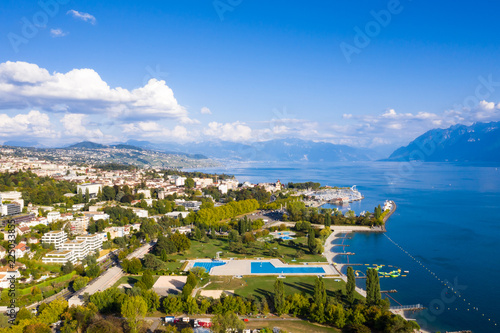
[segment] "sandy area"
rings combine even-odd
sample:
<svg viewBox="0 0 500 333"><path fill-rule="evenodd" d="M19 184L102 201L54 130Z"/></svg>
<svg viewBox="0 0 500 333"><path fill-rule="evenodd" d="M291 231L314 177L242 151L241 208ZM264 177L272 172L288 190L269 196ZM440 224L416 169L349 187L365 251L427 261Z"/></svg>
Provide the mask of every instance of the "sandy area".
<svg viewBox="0 0 500 333"><path fill-rule="evenodd" d="M207 297L211 297L215 299L221 298L220 297L223 292L227 295L234 295L234 290L201 290L200 293L201 296Z"/></svg>
<svg viewBox="0 0 500 333"><path fill-rule="evenodd" d="M188 276L160 276L156 282L153 286L153 290L160 296L165 296L170 293L180 293L186 282Z"/></svg>

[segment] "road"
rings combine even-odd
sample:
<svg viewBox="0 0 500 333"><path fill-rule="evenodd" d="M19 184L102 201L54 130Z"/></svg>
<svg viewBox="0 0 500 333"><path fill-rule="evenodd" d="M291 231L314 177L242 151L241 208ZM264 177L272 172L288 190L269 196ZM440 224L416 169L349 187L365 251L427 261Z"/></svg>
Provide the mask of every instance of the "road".
<svg viewBox="0 0 500 333"><path fill-rule="evenodd" d="M68 306L75 305L83 305L83 296L85 293L92 294L98 291L102 291L109 288L115 284L120 278L124 276L124 272L121 267L117 265L108 269L105 273L94 279L91 283L81 290L73 295L68 301ZM131 254L127 256L127 259L138 258L142 258L145 254L149 252L154 243L149 243L139 248Z"/></svg>

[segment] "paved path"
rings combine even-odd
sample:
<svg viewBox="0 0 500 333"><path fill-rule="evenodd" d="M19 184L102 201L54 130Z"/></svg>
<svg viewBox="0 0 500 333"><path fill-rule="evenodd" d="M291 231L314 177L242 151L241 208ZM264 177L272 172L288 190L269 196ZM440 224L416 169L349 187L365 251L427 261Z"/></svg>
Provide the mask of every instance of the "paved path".
<svg viewBox="0 0 500 333"><path fill-rule="evenodd" d="M121 267L117 266L110 268L103 274L94 280L87 286L81 290L68 300L68 306L77 305L83 305L83 296L86 292L91 295L98 291L102 291L109 288L115 284L120 278L124 276L124 272ZM142 258L149 250L153 245L153 243L149 243L139 248L128 256L127 255L127 259L138 258Z"/></svg>

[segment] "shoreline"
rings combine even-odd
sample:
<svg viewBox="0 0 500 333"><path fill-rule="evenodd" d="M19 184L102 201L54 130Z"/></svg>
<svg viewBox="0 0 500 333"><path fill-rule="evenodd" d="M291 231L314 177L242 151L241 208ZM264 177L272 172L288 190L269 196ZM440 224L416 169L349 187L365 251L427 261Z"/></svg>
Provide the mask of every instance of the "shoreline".
<svg viewBox="0 0 500 333"><path fill-rule="evenodd" d="M389 213L384 217L383 221L384 223L381 229L373 229L372 227L362 226L331 226L332 233L325 241L324 251L322 255L326 258L328 263L336 270L342 280L347 284L347 276L341 272L343 267L349 264L342 264L336 263L333 259L339 252L331 252L334 247L333 242L343 234L351 234L357 232L386 232L385 224L387 221L395 211L397 207L394 201L391 200L393 207ZM414 319L407 317L404 310L390 310L393 314L402 316L407 321L414 321ZM366 290L356 286L354 290L366 299ZM420 328L419 333L431 333L431 332Z"/></svg>

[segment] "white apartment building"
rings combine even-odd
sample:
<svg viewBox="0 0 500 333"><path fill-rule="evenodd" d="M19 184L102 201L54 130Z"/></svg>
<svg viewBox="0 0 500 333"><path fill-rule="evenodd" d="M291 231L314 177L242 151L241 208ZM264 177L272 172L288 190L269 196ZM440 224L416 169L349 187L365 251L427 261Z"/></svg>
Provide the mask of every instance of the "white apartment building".
<svg viewBox="0 0 500 333"><path fill-rule="evenodd" d="M133 210L136 215L140 218L142 217L147 218L148 218L148 211L146 210L134 207L128 208L132 210Z"/></svg>
<svg viewBox="0 0 500 333"><path fill-rule="evenodd" d="M56 211L52 211L47 213L47 219L49 223L51 223L61 218L61 216L60 212Z"/></svg>
<svg viewBox="0 0 500 333"><path fill-rule="evenodd" d="M4 204L0 203L0 212L1 216L13 215L20 214L22 210L20 205L15 203Z"/></svg>
<svg viewBox="0 0 500 333"><path fill-rule="evenodd" d="M77 193L80 193L81 190L82 195L85 195L88 188L89 194L89 198L93 198L97 197L99 191L103 192L102 191L103 185L98 183L87 183L85 184L77 185Z"/></svg>
<svg viewBox="0 0 500 333"><path fill-rule="evenodd" d="M173 183L177 186L184 186L185 184L185 180L188 178L184 177L175 175L171 177Z"/></svg>
<svg viewBox="0 0 500 333"><path fill-rule="evenodd" d="M69 261L75 264L77 261L74 251L70 250L56 250L50 252L46 254L46 256L42 258L42 262L45 263L51 263L64 264Z"/></svg>
<svg viewBox="0 0 500 333"><path fill-rule="evenodd" d="M90 247L86 240L76 240L78 239L74 240L67 241L61 245L61 250L64 250L73 251L76 260L79 261L83 259L91 253L89 249Z"/></svg>
<svg viewBox="0 0 500 333"><path fill-rule="evenodd" d="M89 218L85 216L80 216L69 222L70 226L71 232L74 235L78 235L87 233L87 231L89 224Z"/></svg>
<svg viewBox="0 0 500 333"><path fill-rule="evenodd" d="M144 199L151 199L151 193L149 189L139 189L135 192L138 194L144 194Z"/></svg>
<svg viewBox="0 0 500 333"><path fill-rule="evenodd" d="M24 201L22 198L22 193L17 191L8 191L6 192L0 192L0 204L4 201L9 201L12 203L16 203L20 206L20 210L22 211L24 207Z"/></svg>
<svg viewBox="0 0 500 333"><path fill-rule="evenodd" d="M212 178L193 178L193 179L195 182L196 187L199 187L204 188L210 186L211 186L215 183L214 182Z"/></svg>
<svg viewBox="0 0 500 333"><path fill-rule="evenodd" d="M84 241L88 244L89 248L89 251L93 252L96 250L101 250L102 248L103 241L103 237L102 233L96 233L92 235L84 235L78 236L77 235L76 240L80 240Z"/></svg>
<svg viewBox="0 0 500 333"><path fill-rule="evenodd" d="M61 230L57 231L51 231L44 234L41 239L42 243L49 244L54 244L55 249L60 249L63 243L67 241L67 236L65 232Z"/></svg>

